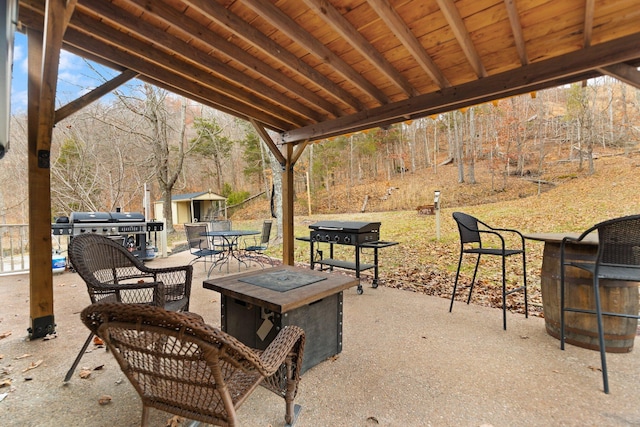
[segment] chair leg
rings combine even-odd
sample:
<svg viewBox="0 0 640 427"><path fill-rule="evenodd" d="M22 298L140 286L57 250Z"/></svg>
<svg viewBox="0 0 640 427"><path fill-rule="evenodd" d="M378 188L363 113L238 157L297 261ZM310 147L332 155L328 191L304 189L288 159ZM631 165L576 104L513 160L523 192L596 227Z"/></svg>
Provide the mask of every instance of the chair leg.
<svg viewBox="0 0 640 427"><path fill-rule="evenodd" d="M565 350L565 273L564 254L565 253L561 252L560 267L560 346L561 350Z"/></svg>
<svg viewBox="0 0 640 427"><path fill-rule="evenodd" d="M522 255L523 263L523 283L524 289L525 311L525 318L528 318L528 303L527 284L526 263L526 256L524 250L523 251Z"/></svg>
<svg viewBox="0 0 640 427"><path fill-rule="evenodd" d="M452 310L453 304L454 302L457 285L460 273L460 269L462 261L463 253L461 250L460 254L458 266L452 294L449 311L450 313Z"/></svg>
<svg viewBox="0 0 640 427"><path fill-rule="evenodd" d="M470 286L469 295L467 300L467 304L470 304L470 302L474 286L478 268L481 255L479 253L478 255L475 267L473 276L472 281Z"/></svg>
<svg viewBox="0 0 640 427"><path fill-rule="evenodd" d="M502 300L503 322L503 330L507 330L506 309L506 298L507 294L506 289L506 257L502 256Z"/></svg>
<svg viewBox="0 0 640 427"><path fill-rule="evenodd" d="M64 382L68 382L71 378L80 361L87 349L94 335L91 331L88 337L73 363L71 367L67 373L64 379Z"/></svg>
<svg viewBox="0 0 640 427"><path fill-rule="evenodd" d="M597 323L598 327L599 343L601 359L601 366L602 370L603 384L604 391L607 395L609 392L608 377L606 361L606 352L604 334L604 328L603 324L601 303L600 299L599 282L597 275L594 275L594 290L596 309Z"/></svg>

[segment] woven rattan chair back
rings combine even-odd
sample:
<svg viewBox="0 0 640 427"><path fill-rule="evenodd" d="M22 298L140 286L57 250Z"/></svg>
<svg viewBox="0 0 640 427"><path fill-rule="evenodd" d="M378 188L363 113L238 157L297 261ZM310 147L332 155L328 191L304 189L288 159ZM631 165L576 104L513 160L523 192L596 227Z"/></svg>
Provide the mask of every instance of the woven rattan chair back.
<svg viewBox="0 0 640 427"><path fill-rule="evenodd" d="M206 325L200 316L190 313L170 312L154 306L111 303L91 305L83 310L81 317L86 326L105 341L117 360L121 368L140 396L143 404L142 426L148 425L149 408L154 408L193 420L216 425L237 425L236 410L259 384L286 399L286 422L291 424L294 411L293 400L297 392L304 344L304 332L296 326L284 328L265 351L254 351L219 329Z"/></svg>

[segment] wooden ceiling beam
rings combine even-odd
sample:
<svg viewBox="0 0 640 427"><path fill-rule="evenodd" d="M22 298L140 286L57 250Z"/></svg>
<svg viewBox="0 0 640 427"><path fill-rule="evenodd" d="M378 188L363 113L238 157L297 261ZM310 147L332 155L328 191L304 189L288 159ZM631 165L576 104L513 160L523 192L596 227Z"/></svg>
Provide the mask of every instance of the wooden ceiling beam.
<svg viewBox="0 0 640 427"><path fill-rule="evenodd" d="M554 58L529 64L529 65L450 88L357 113L351 116L312 125L283 133L283 142L299 142L320 139L385 125L491 101L502 97L511 96L590 78L599 75L597 69L628 61L637 61L640 57L637 47L640 42L640 32L621 38L576 51Z"/></svg>
<svg viewBox="0 0 640 427"><path fill-rule="evenodd" d="M205 44L213 51L219 52L231 60L251 70L285 90L306 101L334 117L341 117L345 113L334 103L328 101L287 76L256 58L237 46L204 27L194 20L163 3L157 1L148 8L148 2L143 0L133 0L131 3L137 6L146 13L163 22L169 26L176 22L182 23L176 30ZM129 16L112 5L101 0L85 0L82 5L88 6L91 10L129 29L144 33L148 39L157 40L151 34L162 31L154 27ZM144 31L137 23L145 24ZM135 25L131 25L135 19Z"/></svg>
<svg viewBox="0 0 640 427"><path fill-rule="evenodd" d="M185 4L217 23L260 50L292 71L301 76L335 98L336 102L345 103L358 111L365 107L357 98L291 53L283 49L276 43L221 5L214 1L202 0L182 0Z"/></svg>
<svg viewBox="0 0 640 427"><path fill-rule="evenodd" d="M387 104L391 101L383 92L370 82L332 51L274 5L272 3L261 0L240 0L241 3L249 7L277 29L285 34L297 43L307 49L310 53L331 66L334 70L367 95L381 104Z"/></svg>
<svg viewBox="0 0 640 427"><path fill-rule="evenodd" d="M514 0L504 0L504 2L508 15L516 48L520 59L521 65L527 65L529 61L527 53L518 11Z"/></svg>
<svg viewBox="0 0 640 427"><path fill-rule="evenodd" d="M584 28L583 47L589 47L591 44L593 30L593 26L595 5L595 0L585 0L585 11Z"/></svg>
<svg viewBox="0 0 640 427"><path fill-rule="evenodd" d="M440 88L450 87L451 85L442 72L424 48L420 42L411 31L403 20L393 7L385 0L367 0L370 6L385 23L427 74Z"/></svg>
<svg viewBox="0 0 640 427"><path fill-rule="evenodd" d="M140 20L132 27L124 26L129 29L129 34L117 31L103 21L99 22L84 14L75 14L71 23L75 28L101 40L119 47L130 55L153 62L183 76L187 79L195 80L242 102L250 105L254 104L264 109L272 109L275 103L282 105L290 113L281 112L280 117L293 123L303 123L301 119L296 117L302 116L315 122L321 120L324 116L275 90L252 79L247 75L227 65L220 62L165 32L156 30ZM150 44L141 41L137 38L131 37L131 33L146 39ZM239 86L250 88L253 96ZM161 51L158 47L166 48L166 53ZM167 52L176 52L172 56ZM149 46L154 43L155 47Z"/></svg>
<svg viewBox="0 0 640 427"><path fill-rule="evenodd" d="M318 16L320 17L337 32L364 57L394 84L402 90L409 97L419 95L418 91L414 88L408 80L377 50L362 35L345 17L326 0L304 0L305 4Z"/></svg>
<svg viewBox="0 0 640 427"><path fill-rule="evenodd" d="M473 43L459 11L453 2L453 0L436 0L441 11L444 15L466 57L478 78L484 78L488 75L479 55Z"/></svg>
<svg viewBox="0 0 640 427"><path fill-rule="evenodd" d="M605 67L599 68L598 71L615 78L625 83L640 89L640 71L635 67L622 63L616 64Z"/></svg>
<svg viewBox="0 0 640 427"><path fill-rule="evenodd" d="M76 112L114 90L123 84L136 77L140 74L131 70L126 70L119 75L103 84L77 99L56 110L54 123L57 123Z"/></svg>

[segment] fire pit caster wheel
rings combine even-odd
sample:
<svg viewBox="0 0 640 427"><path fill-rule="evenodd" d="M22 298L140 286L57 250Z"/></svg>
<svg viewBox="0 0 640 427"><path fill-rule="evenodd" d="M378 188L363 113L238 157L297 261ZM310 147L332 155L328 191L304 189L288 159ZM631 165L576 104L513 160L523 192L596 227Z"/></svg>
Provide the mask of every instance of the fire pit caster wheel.
<svg viewBox="0 0 640 427"><path fill-rule="evenodd" d="M374 288L374 289L378 287L378 280L376 279L375 278L372 282L372 288Z"/></svg>
<svg viewBox="0 0 640 427"><path fill-rule="evenodd" d="M362 295L363 293L363 289L360 283L357 288L357 293L358 295Z"/></svg>

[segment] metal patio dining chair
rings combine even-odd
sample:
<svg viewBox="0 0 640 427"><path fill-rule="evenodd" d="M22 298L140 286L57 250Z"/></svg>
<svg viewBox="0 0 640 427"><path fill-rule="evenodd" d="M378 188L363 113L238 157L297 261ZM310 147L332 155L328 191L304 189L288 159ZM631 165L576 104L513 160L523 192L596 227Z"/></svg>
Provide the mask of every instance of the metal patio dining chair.
<svg viewBox="0 0 640 427"><path fill-rule="evenodd" d="M610 312L601 302L601 280L612 280L626 282L636 282L634 286L640 284L640 215L633 215L608 220L597 224L586 230L578 238L566 237L562 241L560 263L561 267L560 314L560 328L561 349L564 350L565 342L565 312L573 312L593 314L596 316L604 393L609 393L608 375L606 360L606 345L605 322L602 316L635 319L639 319L637 304L633 313ZM584 300L593 301L593 306L588 308L565 307L565 271L568 266L587 271L592 276L593 300L589 298ZM565 260L565 243L579 242L594 231L598 233L598 251L594 262L571 260Z"/></svg>
<svg viewBox="0 0 640 427"><path fill-rule="evenodd" d="M454 301L464 254L477 255L474 271L467 300L468 305L470 302L481 256L485 255L502 257L502 295L503 327L506 331L506 296L519 291L524 291L525 317L528 317L527 279L526 274L526 260L524 236L518 230L492 227L472 216L461 212L454 212L453 217L457 224L460 237L460 254L454 286L452 294L449 312L451 313ZM507 290L506 277L506 258L515 255L522 255L523 286L513 289ZM514 234L519 237L520 243L519 247L511 249L507 248L504 237L507 233ZM483 246L482 239L483 235L500 241L500 247L491 247Z"/></svg>
<svg viewBox="0 0 640 427"><path fill-rule="evenodd" d="M263 260L267 261L271 265L273 265L271 258L266 256L264 252L268 249L272 226L272 220L264 220L262 230L259 240L254 238L250 245L245 240L244 255L245 259L253 260L263 268L264 268Z"/></svg>
<svg viewBox="0 0 640 427"><path fill-rule="evenodd" d="M173 311L188 311L193 272L192 265L158 268L150 268L132 254L120 242L101 235L90 233L73 237L70 242L68 252L71 264L85 283L92 303L108 302L139 303L158 306ZM91 332L63 380L68 383L93 337Z"/></svg>
<svg viewBox="0 0 640 427"><path fill-rule="evenodd" d="M222 220L213 220L209 222L209 231L230 231L232 228L232 221L227 219ZM219 237L212 237L211 239L213 248L217 250L223 251L227 251L232 244L234 249L236 248L235 243L232 243L223 237L217 236Z"/></svg>
<svg viewBox="0 0 640 427"><path fill-rule="evenodd" d="M213 264L214 264L225 251L214 248L209 238L202 234L207 232L207 223L192 223L188 224L184 224L184 226L190 252L195 257L189 264L202 261L204 264L205 271L207 271L207 260Z"/></svg>
<svg viewBox="0 0 640 427"><path fill-rule="evenodd" d="M102 338L142 400L142 426L148 426L150 407L193 420L215 425L238 426L236 411L260 384L285 400L285 421L289 426L294 423L301 406L293 403L298 390L305 340L304 331L296 326L285 326L264 351L252 350L230 335L205 323L197 314L170 312L159 307L135 304L98 303L85 308L80 317L92 333Z"/></svg>

